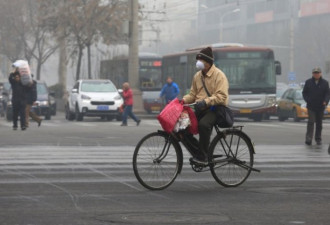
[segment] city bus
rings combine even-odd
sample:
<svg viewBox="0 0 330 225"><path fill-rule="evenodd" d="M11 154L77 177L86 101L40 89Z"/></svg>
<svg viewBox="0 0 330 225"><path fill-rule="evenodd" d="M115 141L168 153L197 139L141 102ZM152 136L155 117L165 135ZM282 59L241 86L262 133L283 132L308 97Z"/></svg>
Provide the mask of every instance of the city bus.
<svg viewBox="0 0 330 225"><path fill-rule="evenodd" d="M268 119L270 115L276 115L276 75L281 75L281 63L274 60L274 53L272 49L263 47L250 47L237 43L230 43L228 44L215 44L211 45L214 56L214 64L226 74L229 82L229 106L234 113L235 117L247 117L257 121L264 119ZM199 51L207 46L192 48L182 52L163 56L163 77L172 76L174 80L185 93L189 92L191 85L192 79L197 70L195 66L196 62L196 55Z"/></svg>
<svg viewBox="0 0 330 225"><path fill-rule="evenodd" d="M139 53L139 89L141 89L144 108L148 113L157 113L161 111L162 107L162 103L159 98L160 91L162 87L162 58L160 55L152 53ZM121 88L121 87L124 82L128 82L128 56L124 57L117 57L111 60L105 60L101 61L100 76L103 79L110 79L114 83L117 88Z"/></svg>

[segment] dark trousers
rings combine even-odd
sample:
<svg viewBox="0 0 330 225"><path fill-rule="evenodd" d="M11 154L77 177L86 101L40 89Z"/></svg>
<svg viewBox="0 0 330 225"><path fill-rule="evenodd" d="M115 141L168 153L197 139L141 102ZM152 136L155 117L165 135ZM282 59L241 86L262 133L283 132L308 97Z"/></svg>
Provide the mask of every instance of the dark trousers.
<svg viewBox="0 0 330 225"><path fill-rule="evenodd" d="M199 149L205 153L206 154L208 154L208 151L210 142L210 138L212 133L212 129L214 125L216 122L216 116L215 112L210 110L207 110L200 113L198 111L196 114L198 119L199 139Z"/></svg>
<svg viewBox="0 0 330 225"><path fill-rule="evenodd" d="M309 109L308 110L308 119L306 137L306 141L310 142L313 140L314 130L314 123L316 124L315 137L315 141L318 142L322 141L321 135L322 129L322 123L324 112L325 111L313 111Z"/></svg>
<svg viewBox="0 0 330 225"><path fill-rule="evenodd" d="M136 122L140 121L139 120L135 115L132 110L133 106L131 105L126 105L124 109L123 116L122 115L123 119L122 122L123 124L127 124L127 119L129 115L135 122Z"/></svg>
<svg viewBox="0 0 330 225"><path fill-rule="evenodd" d="M12 101L13 119L13 127L17 127L18 117L19 115L20 119L20 124L21 128L24 127L25 127L25 109L26 105L25 102L19 101Z"/></svg>

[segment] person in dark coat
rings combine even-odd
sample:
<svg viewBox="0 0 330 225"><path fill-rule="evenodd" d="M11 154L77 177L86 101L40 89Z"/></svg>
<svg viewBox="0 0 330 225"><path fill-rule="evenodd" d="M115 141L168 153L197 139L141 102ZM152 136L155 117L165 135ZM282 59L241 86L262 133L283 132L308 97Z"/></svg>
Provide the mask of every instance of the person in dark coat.
<svg viewBox="0 0 330 225"><path fill-rule="evenodd" d="M29 117L30 117L39 124L37 125L40 126L42 121L42 119L33 112L31 110L32 107L35 103L37 99L37 84L35 80L33 80L31 84L26 87L26 109L25 114L26 119L25 123L26 127L29 127Z"/></svg>
<svg viewBox="0 0 330 225"><path fill-rule="evenodd" d="M12 101L13 119L13 129L17 131L18 123L17 125L18 119L18 115L20 118L20 125L22 130L26 130L25 121L25 111L26 103L25 92L25 88L22 84L20 80L20 75L17 67L14 72L10 73L9 77L9 81L11 85L12 92L12 96L11 103Z"/></svg>
<svg viewBox="0 0 330 225"><path fill-rule="evenodd" d="M325 109L329 102L330 97L329 82L322 78L322 73L321 69L317 67L312 70L312 78L306 80L302 93L303 97L307 104L308 114L307 133L306 131L305 144L310 146L312 143L314 131L314 122L316 125L315 136L315 140L318 146L322 144L322 139L321 135L322 129L322 122Z"/></svg>

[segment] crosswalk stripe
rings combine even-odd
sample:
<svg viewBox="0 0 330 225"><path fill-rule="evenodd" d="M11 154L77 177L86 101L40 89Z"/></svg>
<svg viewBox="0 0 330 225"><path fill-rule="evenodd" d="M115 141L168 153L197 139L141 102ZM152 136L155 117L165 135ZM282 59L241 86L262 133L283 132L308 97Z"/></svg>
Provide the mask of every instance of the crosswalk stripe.
<svg viewBox="0 0 330 225"><path fill-rule="evenodd" d="M82 146L78 147L74 146L13 146L9 147L0 147L0 184L22 184L45 183L98 183L121 182L137 182L133 172L132 161L135 146ZM316 149L312 149L299 145L293 145L289 146L285 145L261 145L256 147L257 152L254 167L261 170L261 173L252 173L247 182L270 182L283 181L298 182L303 180L314 181L329 181L330 161L326 146ZM190 155L184 149L184 163L182 172L175 182L214 182L213 177L208 173L197 174L190 169L189 160ZM306 173L315 175L305 177ZM108 176L100 175L101 173Z"/></svg>

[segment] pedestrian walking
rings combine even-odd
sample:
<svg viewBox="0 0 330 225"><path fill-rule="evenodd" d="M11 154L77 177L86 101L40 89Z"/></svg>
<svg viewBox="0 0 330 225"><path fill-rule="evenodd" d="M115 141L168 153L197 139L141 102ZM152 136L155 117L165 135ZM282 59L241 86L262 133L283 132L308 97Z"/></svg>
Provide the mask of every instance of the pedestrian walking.
<svg viewBox="0 0 330 225"><path fill-rule="evenodd" d="M135 122L138 127L141 121L140 119L136 117L132 110L133 108L133 93L128 82L124 82L122 86L123 86L123 92L124 104L124 108L122 118L122 122L121 126L127 126L127 117L130 116Z"/></svg>
<svg viewBox="0 0 330 225"><path fill-rule="evenodd" d="M25 112L26 104L25 91L26 87L22 85L21 80L21 78L17 68L15 68L15 70L11 73L10 74L8 79L11 85L12 93L12 97L11 102L12 102L13 122L13 129L17 131L18 125L18 115L20 118L20 125L22 130L26 130L25 121Z"/></svg>
<svg viewBox="0 0 330 225"><path fill-rule="evenodd" d="M160 93L160 97L165 97L165 100L166 104L167 104L178 96L180 91L178 85L174 82L173 81L172 77L168 76L170 77L167 77L166 83L162 88Z"/></svg>
<svg viewBox="0 0 330 225"><path fill-rule="evenodd" d="M37 95L37 82L34 80L32 80L32 83L27 86L26 91L26 106L25 115L26 119L25 123L26 127L29 127L29 117L30 117L35 121L38 123L38 127L41 125L42 119L34 113L31 109L33 105L36 105Z"/></svg>
<svg viewBox="0 0 330 225"><path fill-rule="evenodd" d="M204 163L207 159L208 151L212 129L217 120L216 113L213 106L220 105L228 105L228 94L229 84L225 74L213 64L214 59L211 47L208 47L201 50L196 57L196 66L199 71L194 75L190 91L188 94L183 97L183 102L188 104L196 102L195 111L198 120L199 138L199 149L202 154L198 157L192 159L195 161ZM208 94L209 91L210 97Z"/></svg>
<svg viewBox="0 0 330 225"><path fill-rule="evenodd" d="M321 68L317 67L312 70L312 78L306 80L303 90L303 97L307 104L308 114L307 133L306 131L305 144L310 146L312 143L314 132L314 123L315 125L315 140L317 145L322 145L322 124L325 107L328 105L330 97L329 82L322 78L322 73Z"/></svg>

